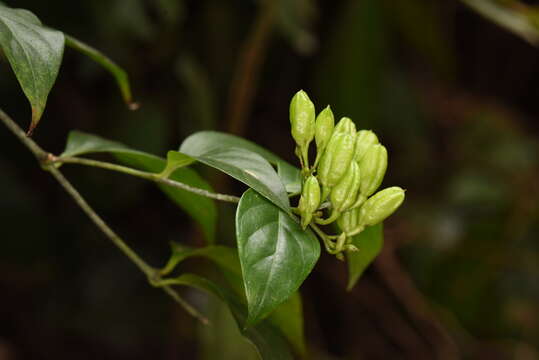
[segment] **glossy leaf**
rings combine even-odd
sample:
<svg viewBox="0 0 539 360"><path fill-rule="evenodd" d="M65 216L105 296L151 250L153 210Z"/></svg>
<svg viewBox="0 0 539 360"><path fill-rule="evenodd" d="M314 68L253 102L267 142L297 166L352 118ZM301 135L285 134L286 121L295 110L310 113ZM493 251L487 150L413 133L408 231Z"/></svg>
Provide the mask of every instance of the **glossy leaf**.
<svg viewBox="0 0 539 360"><path fill-rule="evenodd" d="M138 104L133 102L131 90L128 75L123 69L102 53L72 36L66 35L65 38L67 46L72 48L87 56L99 64L108 71L115 78L123 98L124 102L128 105L131 110L135 110L138 108Z"/></svg>
<svg viewBox="0 0 539 360"><path fill-rule="evenodd" d="M76 131L72 131L69 135L65 151L60 155L64 157L69 157L95 153L110 153L122 163L128 166L150 172L157 173L162 172L166 165L166 161L164 159L154 155L131 149L123 144L101 138L97 136ZM213 200L184 190L164 185L159 185L160 189L179 206L184 210L196 221L200 224L208 241L213 243L215 236L215 230L217 219L217 209ZM178 168L168 178L196 187L212 191L211 186L193 170L189 168Z"/></svg>
<svg viewBox="0 0 539 360"><path fill-rule="evenodd" d="M300 170L266 149L246 139L230 134L212 131L202 131L194 134L189 137L189 141L195 141L198 143L215 144L219 144L225 147L229 147L242 148L256 153L264 158L270 163L278 167L278 173L288 192L298 192L301 190L297 190L298 183L298 179L301 179Z"/></svg>
<svg viewBox="0 0 539 360"><path fill-rule="evenodd" d="M245 148L234 147L228 144L216 141L205 136L205 132L195 134L185 139L179 151L188 155L207 165L218 169L254 189L272 202L286 212L290 213L290 206L287 194L284 186L278 175L265 158Z"/></svg>
<svg viewBox="0 0 539 360"><path fill-rule="evenodd" d="M173 242L171 244L172 250L172 254L167 264L161 271L162 275L169 274L179 263L188 258L195 257L204 257L218 265L229 283L238 296L243 297L244 290L240 263L236 249L224 246L208 246L201 248L192 248ZM299 292L295 292L288 300L281 305L268 317L268 321L279 329L299 354L305 354L304 326L303 317L302 299Z"/></svg>
<svg viewBox="0 0 539 360"><path fill-rule="evenodd" d="M245 308L234 295L210 281L193 274L184 274L174 279L174 284L194 287L218 297L222 300L227 303L236 321L241 332L256 348L261 358L265 360L281 360L293 359L293 357L287 343L280 332L271 324L267 321L263 321L254 326L247 328L244 327L246 316L246 312Z"/></svg>
<svg viewBox="0 0 539 360"><path fill-rule="evenodd" d="M29 133L36 127L44 111L49 93L56 80L62 60L65 40L63 33L43 26L40 21L34 14L27 10L10 8L0 4L0 45L12 68L22 88L32 107L32 118Z"/></svg>
<svg viewBox="0 0 539 360"><path fill-rule="evenodd" d="M239 203L236 215L236 229L239 255L243 276L249 312L247 324L252 325L268 315L291 296L299 287L311 271L320 256L320 248L317 238L309 231L303 231L297 221L268 201L256 192L250 189L244 193Z"/></svg>
<svg viewBox="0 0 539 360"><path fill-rule="evenodd" d="M351 290L359 279L365 270L379 254L382 249L383 243L383 227L381 223L377 225L368 227L361 233L353 237L352 242L359 250L355 252L347 252L347 258L349 278L348 281L347 289Z"/></svg>

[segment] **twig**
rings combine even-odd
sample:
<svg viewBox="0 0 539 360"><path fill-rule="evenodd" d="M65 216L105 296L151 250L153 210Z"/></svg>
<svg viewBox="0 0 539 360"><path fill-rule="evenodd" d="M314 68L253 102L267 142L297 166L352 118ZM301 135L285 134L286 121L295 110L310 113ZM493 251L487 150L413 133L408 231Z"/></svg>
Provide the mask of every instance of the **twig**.
<svg viewBox="0 0 539 360"><path fill-rule="evenodd" d="M216 193L195 187L173 180L163 177L159 174L137 170L129 167L106 162L89 159L73 157L53 157L49 159L54 163L66 163L83 165L96 167L123 173L148 180L153 182L178 188L203 196L225 202L238 203L240 198L232 195Z"/></svg>
<svg viewBox="0 0 539 360"><path fill-rule="evenodd" d="M76 203L109 240L141 270L147 277L150 283L154 283L156 275L157 277L159 272L148 264L116 234L92 208L82 196L55 166L51 160L52 156L45 151L36 143L31 138L27 137L24 131L5 113L0 108L0 120L30 151L38 160L43 169L51 173L52 175L73 199ZM165 286L161 288L186 310L190 314L206 325L209 320L184 300L170 287Z"/></svg>
<svg viewBox="0 0 539 360"><path fill-rule="evenodd" d="M271 0L266 0L261 2L260 8L247 38L243 44L241 54L236 66L235 73L230 90L227 115L228 127L229 132L240 135L245 131L245 123L250 111L252 104L252 100L256 92L256 82L258 78L269 40L275 23L276 11L275 1Z"/></svg>

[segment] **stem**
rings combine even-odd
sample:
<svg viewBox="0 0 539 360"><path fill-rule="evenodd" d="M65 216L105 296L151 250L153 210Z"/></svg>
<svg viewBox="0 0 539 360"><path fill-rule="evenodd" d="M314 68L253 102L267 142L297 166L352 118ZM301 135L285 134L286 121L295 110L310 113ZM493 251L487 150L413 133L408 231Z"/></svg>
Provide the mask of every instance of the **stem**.
<svg viewBox="0 0 539 360"><path fill-rule="evenodd" d="M36 143L30 138L25 133L7 114L0 109L0 120L29 150L38 160L43 169L51 173L53 176L73 199L77 204L112 243L138 267L147 277L150 283L155 282L155 278L158 274L157 270L152 267L148 264L117 235L91 207L82 196L54 165L52 161L54 157L46 152ZM190 314L206 325L209 321L193 307L184 300L170 287L165 286L161 288L169 295Z"/></svg>
<svg viewBox="0 0 539 360"><path fill-rule="evenodd" d="M109 58L96 49L92 48L92 47L69 35L65 34L66 45L82 53L98 63L113 75L120 89L123 98L130 110L135 110L139 107L138 103L133 102L128 76L126 72Z"/></svg>
<svg viewBox="0 0 539 360"><path fill-rule="evenodd" d="M327 252L331 254L335 254L335 249L334 251L335 244L330 240L329 236L322 231L316 224L310 222L310 226L321 239L322 239L325 246Z"/></svg>
<svg viewBox="0 0 539 360"><path fill-rule="evenodd" d="M317 224L323 225L327 225L337 220L341 213L338 211L334 209L333 209L330 217L326 219L320 219L318 218L315 220Z"/></svg>
<svg viewBox="0 0 539 360"><path fill-rule="evenodd" d="M73 157L54 157L51 159L53 163L66 163L83 165L96 167L123 173L148 180L158 183L178 188L203 196L225 202L238 203L241 198L231 195L215 193L188 185L177 181L165 178L157 174L138 170L128 167L111 163L89 159Z"/></svg>

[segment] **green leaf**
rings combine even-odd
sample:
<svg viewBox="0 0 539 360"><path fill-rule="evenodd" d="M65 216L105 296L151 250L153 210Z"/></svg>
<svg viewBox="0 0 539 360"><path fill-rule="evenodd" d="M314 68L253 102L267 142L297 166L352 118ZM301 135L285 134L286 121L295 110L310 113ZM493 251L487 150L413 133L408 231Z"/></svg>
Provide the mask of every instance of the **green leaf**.
<svg viewBox="0 0 539 360"><path fill-rule="evenodd" d="M368 227L362 232L352 238L352 244L356 246L360 251L346 253L347 258L349 278L348 281L347 290L351 290L365 270L379 254L383 245L383 228L382 223L377 225Z"/></svg>
<svg viewBox="0 0 539 360"><path fill-rule="evenodd" d="M164 159L154 155L128 148L126 145L116 142L104 139L94 135L76 131L72 131L69 135L65 151L60 155L63 157L70 157L94 153L110 153L122 163L128 166L142 170L155 173L161 173L165 168L167 163ZM215 237L215 230L217 219L217 209L214 200L183 190L165 185L159 185L160 189L179 206L191 216L201 226L208 241L213 244ZM170 179L203 189L212 191L211 186L193 170L189 168L178 168L170 175Z"/></svg>
<svg viewBox="0 0 539 360"><path fill-rule="evenodd" d="M167 179L172 173L178 169L189 165L196 161L196 160L184 154L180 153L176 151L169 151L167 154L167 161L166 166L161 175Z"/></svg>
<svg viewBox="0 0 539 360"><path fill-rule="evenodd" d="M12 68L22 88L32 107L32 118L29 133L37 126L45 108L48 95L55 82L62 60L65 40L63 33L43 26L38 18L32 13L23 9L13 9L0 4L0 45Z"/></svg>
<svg viewBox="0 0 539 360"><path fill-rule="evenodd" d="M297 353L304 357L306 353L306 348L304 330L304 325L302 299L300 294L297 290L287 301L282 304L268 317L268 321L281 330L284 335L294 348Z"/></svg>
<svg viewBox="0 0 539 360"><path fill-rule="evenodd" d="M114 77L122 95L124 101L131 110L135 110L139 107L137 103L133 102L129 79L127 73L120 67L110 59L99 51L71 36L67 35L65 37L67 46L72 48L87 56L99 64L108 71Z"/></svg>
<svg viewBox="0 0 539 360"><path fill-rule="evenodd" d="M296 192L289 189L290 186L292 190L297 190L298 183L298 179L301 179L300 170L266 149L252 142L240 137L230 134L212 131L202 131L194 134L189 137L189 141L205 144L218 144L224 147L242 148L258 154L268 161L270 163L278 167L278 172L280 177L288 192Z"/></svg>
<svg viewBox="0 0 539 360"><path fill-rule="evenodd" d="M228 282L238 296L243 296L244 290L240 263L236 249L224 246L208 246L201 248L192 248L173 242L171 242L172 254L167 264L161 271L161 275L168 275L179 263L188 258L195 257L204 257L215 263L223 271ZM302 302L299 292L295 292L288 300L277 308L268 318L271 323L282 331L285 336L299 354L305 354L304 328Z"/></svg>
<svg viewBox="0 0 539 360"><path fill-rule="evenodd" d="M247 324L251 325L268 315L291 296L299 287L311 271L320 256L320 246L315 236L309 231L303 231L297 221L256 192L250 189L244 193L239 203L236 215L236 227L239 256L242 270L249 312Z"/></svg>
<svg viewBox="0 0 539 360"><path fill-rule="evenodd" d="M173 280L175 284L194 287L218 297L226 303L227 303L238 324L238 326L243 335L255 346L261 358L265 360L292 360L293 357L287 343L280 332L271 324L267 321L263 321L254 326L245 329L244 325L246 317L246 312L244 307L235 296L208 280L192 274L183 274Z"/></svg>
<svg viewBox="0 0 539 360"><path fill-rule="evenodd" d="M168 274L181 262L190 257L204 257L214 262L222 268L241 278L241 268L238 256L235 249L225 246L213 245L215 246L208 246L200 248L193 248L174 242L171 243L172 254L166 266L161 270L161 274L164 275Z"/></svg>
<svg viewBox="0 0 539 360"><path fill-rule="evenodd" d="M192 135L185 140L181 146L180 152L188 155L209 166L216 168L251 187L289 214L291 211L287 194L282 182L278 175L265 158L245 148L233 147L228 144L216 142L214 138L208 138L204 132Z"/></svg>

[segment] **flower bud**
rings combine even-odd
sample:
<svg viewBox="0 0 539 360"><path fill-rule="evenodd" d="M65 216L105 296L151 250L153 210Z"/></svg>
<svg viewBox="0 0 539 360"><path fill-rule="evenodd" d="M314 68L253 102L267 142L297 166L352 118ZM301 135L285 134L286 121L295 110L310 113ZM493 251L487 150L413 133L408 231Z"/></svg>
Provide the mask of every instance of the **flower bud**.
<svg viewBox="0 0 539 360"><path fill-rule="evenodd" d="M378 139L375 133L369 130L361 130L357 132L356 147L355 154L354 158L356 162L360 162L363 157L370 146L374 145L379 143Z"/></svg>
<svg viewBox="0 0 539 360"><path fill-rule="evenodd" d="M355 124L351 119L347 117L342 117L336 125L334 131L337 132L341 132L351 134L355 134L356 132L356 128Z"/></svg>
<svg viewBox="0 0 539 360"><path fill-rule="evenodd" d="M337 220L338 225L341 230L347 233L354 231L359 225L359 215L360 209L356 207L355 209L349 210L341 214L341 215Z"/></svg>
<svg viewBox="0 0 539 360"><path fill-rule="evenodd" d="M317 153L321 155L324 151L332 135L334 127L334 116L329 105L325 109L320 112L316 119L315 126L315 140L317 148Z"/></svg>
<svg viewBox="0 0 539 360"><path fill-rule="evenodd" d="M322 201L326 198L330 191L340 180L346 172L353 158L355 147L355 134L351 135L346 133L338 133L334 132L321 159L318 169L318 178L323 188Z"/></svg>
<svg viewBox="0 0 539 360"><path fill-rule="evenodd" d="M304 184L298 207L301 217L301 226L305 229L311 221L313 214L318 208L320 204L320 187L318 181L315 176L311 175L307 179Z"/></svg>
<svg viewBox="0 0 539 360"><path fill-rule="evenodd" d="M313 140L315 131L315 108L305 91L300 90L293 97L290 104L290 111L291 133L297 145L302 149L308 148L309 143Z"/></svg>
<svg viewBox="0 0 539 360"><path fill-rule="evenodd" d="M377 144L369 147L359 164L361 175L360 193L365 197L368 197L376 191L382 182L387 168L388 157L386 148L383 145Z"/></svg>
<svg viewBox="0 0 539 360"><path fill-rule="evenodd" d="M390 187L378 192L366 201L360 209L359 214L359 223L363 226L370 226L375 225L381 222L394 212L402 203L405 197L405 193L403 189L399 187Z"/></svg>
<svg viewBox="0 0 539 360"><path fill-rule="evenodd" d="M330 198L334 211L342 212L347 210L355 203L359 189L360 183L360 172L359 165L354 161L351 162L346 173L336 186L331 191Z"/></svg>

